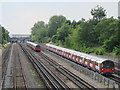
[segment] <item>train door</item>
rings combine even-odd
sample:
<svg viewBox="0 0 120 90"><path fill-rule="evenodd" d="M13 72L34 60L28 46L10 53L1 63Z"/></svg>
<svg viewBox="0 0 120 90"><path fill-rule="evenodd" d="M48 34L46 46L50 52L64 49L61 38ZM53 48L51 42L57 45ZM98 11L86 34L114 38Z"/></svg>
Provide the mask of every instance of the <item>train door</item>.
<svg viewBox="0 0 120 90"><path fill-rule="evenodd" d="M66 53L64 50L64 58Z"/></svg>
<svg viewBox="0 0 120 90"><path fill-rule="evenodd" d="M87 65L89 69L90 67L90 59L87 59L88 65Z"/></svg>
<svg viewBox="0 0 120 90"><path fill-rule="evenodd" d="M92 68L92 62L94 62L90 60L90 68Z"/></svg>
<svg viewBox="0 0 120 90"><path fill-rule="evenodd" d="M76 61L78 64L78 56L76 54Z"/></svg>
<svg viewBox="0 0 120 90"><path fill-rule="evenodd" d="M100 72L99 71L99 63L97 62L95 62L95 65L96 71Z"/></svg>
<svg viewBox="0 0 120 90"><path fill-rule="evenodd" d="M70 60L71 56L70 53L69 53L68 57Z"/></svg>
<svg viewBox="0 0 120 90"><path fill-rule="evenodd" d="M86 67L88 63L86 57L85 60L85 65Z"/></svg>
<svg viewBox="0 0 120 90"><path fill-rule="evenodd" d="M71 53L71 60L73 60L73 55Z"/></svg>
<svg viewBox="0 0 120 90"><path fill-rule="evenodd" d="M80 56L78 56L78 63L80 63Z"/></svg>
<svg viewBox="0 0 120 90"><path fill-rule="evenodd" d="M68 58L68 52L66 52L66 58Z"/></svg>
<svg viewBox="0 0 120 90"><path fill-rule="evenodd" d="M83 64L83 62L84 58L80 56L80 63Z"/></svg>
<svg viewBox="0 0 120 90"><path fill-rule="evenodd" d="M65 56L67 59L68 54L67 51Z"/></svg>
<svg viewBox="0 0 120 90"><path fill-rule="evenodd" d="M73 59L76 63L76 55L74 55L74 59Z"/></svg>
<svg viewBox="0 0 120 90"><path fill-rule="evenodd" d="M92 69L95 70L96 70L95 65L95 61L91 61L92 65Z"/></svg>

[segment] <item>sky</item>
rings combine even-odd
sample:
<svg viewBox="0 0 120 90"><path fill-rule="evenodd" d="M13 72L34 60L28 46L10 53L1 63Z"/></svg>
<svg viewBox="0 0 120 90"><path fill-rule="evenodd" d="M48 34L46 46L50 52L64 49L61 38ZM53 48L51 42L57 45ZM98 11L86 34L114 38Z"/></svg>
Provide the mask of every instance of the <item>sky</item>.
<svg viewBox="0 0 120 90"><path fill-rule="evenodd" d="M9 34L29 34L31 33L31 29L36 22L39 21L43 21L47 24L50 18L51 17L55 15L62 15L66 17L68 19L72 21L73 20L79 21L81 18L85 18L87 20L93 17L91 15L90 13L91 9L95 8L98 5L102 6L105 10L106 8L107 16L107 17L111 17L112 16L115 18L119 17L118 16L118 1L120 0L97 0L97 2L94 0L89 0L91 1L86 0L82 1L74 0L69 0L69 2L67 1L59 0L55 2L55 0L44 0L44 2L42 1L34 0L28 0L25 2L20 1L18 0L17 2L14 0L9 1L5 0L1 2L0 3L0 24L11 33Z"/></svg>

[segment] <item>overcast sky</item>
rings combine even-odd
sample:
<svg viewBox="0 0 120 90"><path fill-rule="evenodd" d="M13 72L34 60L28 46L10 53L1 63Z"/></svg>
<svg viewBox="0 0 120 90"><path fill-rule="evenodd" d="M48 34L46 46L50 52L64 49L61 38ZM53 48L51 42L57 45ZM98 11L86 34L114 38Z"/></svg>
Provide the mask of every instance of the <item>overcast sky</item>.
<svg viewBox="0 0 120 90"><path fill-rule="evenodd" d="M87 20L93 17L91 15L90 13L91 9L95 8L98 5L102 6L105 10L106 8L107 16L107 17L111 17L112 16L116 18L118 17L118 1L120 0L109 0L109 3L108 0L100 0L103 2L101 2L98 0L98 2L93 1L95 0L89 0L92 2L88 2L88 0L84 0L84 2L80 2L73 0L72 0L69 2L63 2L63 0L59 0L59 2L52 2L55 0L49 1L50 0L45 0L45 2L32 2L29 0L29 2L14 2L14 0L11 1L13 2L7 2L7 0L4 0L4 2L1 2L0 5L0 24L6 28L10 33L11 34L17 34L15 33L21 34L25 33L27 34L31 32L31 27L38 21L43 21L47 24L51 16L56 15L62 15L66 17L67 19L71 20L75 20L77 21L81 19L81 18L85 18ZM50 2L47 2L48 1Z"/></svg>

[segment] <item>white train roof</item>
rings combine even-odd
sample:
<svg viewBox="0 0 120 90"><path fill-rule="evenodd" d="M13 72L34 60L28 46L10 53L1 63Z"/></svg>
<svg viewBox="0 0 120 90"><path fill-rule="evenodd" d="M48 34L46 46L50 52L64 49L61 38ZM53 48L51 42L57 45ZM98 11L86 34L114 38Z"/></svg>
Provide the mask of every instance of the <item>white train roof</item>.
<svg viewBox="0 0 120 90"><path fill-rule="evenodd" d="M35 46L39 45L37 44L29 41L25 42L34 46Z"/></svg>
<svg viewBox="0 0 120 90"><path fill-rule="evenodd" d="M88 54L80 52L73 50L65 48L58 46L50 44L46 44L46 46L51 46L49 47L55 48L59 50L61 50L68 53L79 56L84 58L89 59L93 61L95 61L99 63L101 63L107 60L110 60L108 59L101 58L94 56L92 56Z"/></svg>

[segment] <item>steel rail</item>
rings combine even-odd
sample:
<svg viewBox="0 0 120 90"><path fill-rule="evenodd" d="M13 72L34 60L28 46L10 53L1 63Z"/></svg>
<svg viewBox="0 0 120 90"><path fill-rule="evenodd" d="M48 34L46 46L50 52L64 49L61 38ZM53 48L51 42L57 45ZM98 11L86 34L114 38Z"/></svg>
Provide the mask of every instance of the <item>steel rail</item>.
<svg viewBox="0 0 120 90"><path fill-rule="evenodd" d="M38 71L39 72L43 72L38 74L44 74L45 78L47 78L48 81L49 79L49 84L50 82L49 86L52 85L51 87L53 88L60 89L70 89L64 82L49 70L43 63L38 60L38 58L37 58L26 48L21 45L20 45L26 54L33 64Z"/></svg>
<svg viewBox="0 0 120 90"><path fill-rule="evenodd" d="M26 79L25 79L26 78L23 69L22 68L21 60L19 55L19 52L17 46L14 47L15 58L14 58L14 62L13 62L14 64L13 65L15 66L13 67L13 88L14 88L14 90L17 90L17 89L24 89L24 90L28 90L28 85L27 86ZM20 82L17 80L18 77L21 77L21 80L23 82L21 86L19 86L18 82ZM17 72L20 73L20 74L17 75ZM18 71L19 71L19 72ZM20 73L21 72L21 73Z"/></svg>
<svg viewBox="0 0 120 90"><path fill-rule="evenodd" d="M10 60L8 60L10 55L10 52L12 45L11 43L7 48L2 54L2 77L1 84L0 88L2 89L4 85L4 82L7 68L6 67L8 63L6 63ZM3 66L4 66L4 67L3 68Z"/></svg>
<svg viewBox="0 0 120 90"><path fill-rule="evenodd" d="M53 60L44 54L42 53L37 54L39 55L47 61L58 70L62 73L68 78L75 84L80 88L83 89L93 90L97 90L95 87L86 82L82 79L68 70L60 65L60 64L57 63Z"/></svg>
<svg viewBox="0 0 120 90"><path fill-rule="evenodd" d="M112 75L107 78L109 78L116 82L119 86L120 83L120 77L119 77L115 75Z"/></svg>

